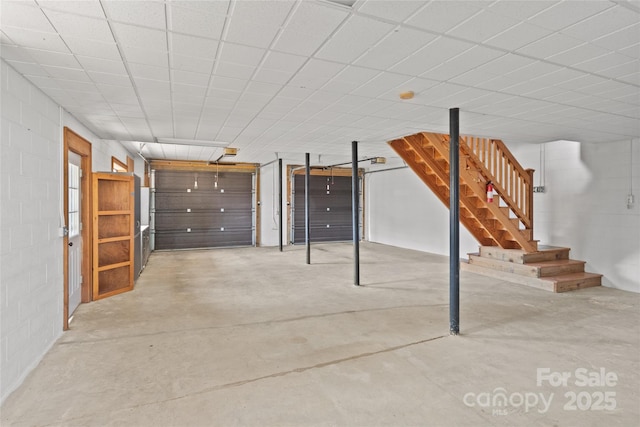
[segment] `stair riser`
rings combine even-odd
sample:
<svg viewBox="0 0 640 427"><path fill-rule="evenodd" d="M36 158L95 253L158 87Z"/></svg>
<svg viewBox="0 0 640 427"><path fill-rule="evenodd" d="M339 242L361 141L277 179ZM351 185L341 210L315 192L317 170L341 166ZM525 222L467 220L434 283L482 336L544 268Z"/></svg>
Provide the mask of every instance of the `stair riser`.
<svg viewBox="0 0 640 427"><path fill-rule="evenodd" d="M523 285L540 289L551 292L555 292L555 286L554 282L537 278L517 275L512 275L506 278L504 272L497 271L487 268L471 264L461 263L461 269L463 270L486 276L495 278L495 279Z"/></svg>
<svg viewBox="0 0 640 427"><path fill-rule="evenodd" d="M601 277L595 277L591 278L578 280L560 282L555 284L554 292L560 293L565 292L592 287L601 286Z"/></svg>
<svg viewBox="0 0 640 427"><path fill-rule="evenodd" d="M569 248L562 248L542 250L540 252L526 253L520 250L506 249L491 246L487 247L483 245L480 249L480 256L501 261L523 264L530 262L537 262L550 261L564 259L569 259Z"/></svg>
<svg viewBox="0 0 640 427"><path fill-rule="evenodd" d="M528 277L539 277L539 268L529 266L522 264L492 259L473 255L469 255L469 264L475 265L486 268L505 273L515 274Z"/></svg>
<svg viewBox="0 0 640 427"><path fill-rule="evenodd" d="M539 277L557 276L560 275L567 274L584 272L585 263L577 263L560 266L555 266L543 267L539 268Z"/></svg>

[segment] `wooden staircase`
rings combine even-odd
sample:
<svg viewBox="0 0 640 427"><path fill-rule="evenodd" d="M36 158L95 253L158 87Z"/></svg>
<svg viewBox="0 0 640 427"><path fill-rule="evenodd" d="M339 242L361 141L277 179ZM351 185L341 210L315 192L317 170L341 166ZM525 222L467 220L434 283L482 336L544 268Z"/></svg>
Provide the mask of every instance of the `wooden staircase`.
<svg viewBox="0 0 640 427"><path fill-rule="evenodd" d="M538 243L533 237L533 170L522 167L501 140L461 136L459 142L460 221L481 244L480 254L471 254L465 269L479 273L494 276L500 274L499 278L558 292L599 285L601 276L584 272L584 262L568 259L569 248L562 248L560 252L547 248L543 251L538 250ZM423 132L388 141L390 145L444 204L448 207L450 194L449 135ZM516 252L501 252L500 257L509 256L522 261L507 261L503 259L495 259L487 255L498 249ZM490 181L493 185L494 195L492 203L487 201L487 185ZM562 279L554 280L558 275L567 276Z"/></svg>
<svg viewBox="0 0 640 427"><path fill-rule="evenodd" d="M573 260L569 258L570 248L544 246L540 246L537 252L529 253L519 250L482 246L479 253L469 253L469 261L461 263L461 269L475 273L558 293L591 287L600 286L602 275L584 272L585 261Z"/></svg>

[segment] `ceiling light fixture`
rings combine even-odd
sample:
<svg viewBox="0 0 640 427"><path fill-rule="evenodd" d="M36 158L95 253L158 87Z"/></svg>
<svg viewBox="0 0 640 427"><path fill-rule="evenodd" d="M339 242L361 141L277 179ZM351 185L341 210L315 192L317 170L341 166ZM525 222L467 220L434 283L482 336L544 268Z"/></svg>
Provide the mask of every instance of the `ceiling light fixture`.
<svg viewBox="0 0 640 427"><path fill-rule="evenodd" d="M230 143L229 142L213 141L205 140L170 138L165 138L159 137L155 139L157 143L167 144L182 145L198 146L209 147L219 147L223 148L227 147Z"/></svg>
<svg viewBox="0 0 640 427"><path fill-rule="evenodd" d="M400 98L404 100L411 99L413 98L415 94L414 93L413 91L408 91L404 92L401 92L399 95Z"/></svg>

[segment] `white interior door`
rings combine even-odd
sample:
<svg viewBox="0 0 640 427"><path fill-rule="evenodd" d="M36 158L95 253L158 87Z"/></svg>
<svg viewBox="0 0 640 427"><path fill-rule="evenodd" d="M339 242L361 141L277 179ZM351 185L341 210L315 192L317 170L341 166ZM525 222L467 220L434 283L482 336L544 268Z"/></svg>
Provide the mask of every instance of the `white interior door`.
<svg viewBox="0 0 640 427"><path fill-rule="evenodd" d="M82 266L81 205L81 156L73 152L69 151L68 156L68 227L69 231L68 242L68 284L69 306L69 318L81 302Z"/></svg>

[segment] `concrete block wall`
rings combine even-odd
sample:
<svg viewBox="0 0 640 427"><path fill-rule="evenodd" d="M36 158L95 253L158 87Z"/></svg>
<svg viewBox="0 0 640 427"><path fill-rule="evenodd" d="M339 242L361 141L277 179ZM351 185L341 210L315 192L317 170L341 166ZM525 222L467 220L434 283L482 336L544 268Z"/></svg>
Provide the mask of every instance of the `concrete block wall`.
<svg viewBox="0 0 640 427"><path fill-rule="evenodd" d="M63 297L62 242L59 232L61 225L60 211L61 181L61 120L59 106L4 62L0 60L1 112L0 174L0 306L0 397L2 401L18 386L62 333L62 301Z"/></svg>

